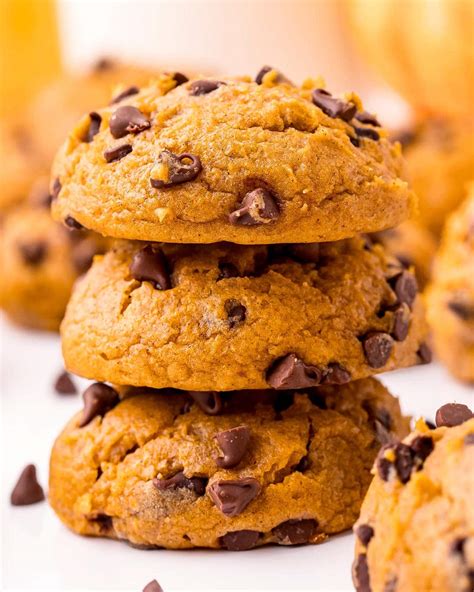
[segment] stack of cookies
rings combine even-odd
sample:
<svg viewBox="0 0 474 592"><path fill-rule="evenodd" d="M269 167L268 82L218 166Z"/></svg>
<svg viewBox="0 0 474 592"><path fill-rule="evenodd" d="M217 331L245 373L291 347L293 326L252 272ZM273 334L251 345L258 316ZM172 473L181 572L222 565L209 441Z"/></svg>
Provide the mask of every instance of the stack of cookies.
<svg viewBox="0 0 474 592"><path fill-rule="evenodd" d="M364 111L356 94L337 99L310 79L300 89L268 66L255 79L189 80L181 74L164 75L146 88L125 90L120 101L80 120L55 159L53 215L67 224L119 239L105 255L96 256L92 267L76 286L62 326L63 353L68 370L96 381L84 392L84 407L58 438L51 457L50 500L59 517L77 533L121 539L141 547L247 549L268 543L289 544L313 543L353 526L371 478L370 470L381 444L406 436L408 425L395 399L371 374L429 361L424 318L414 273L367 234L395 226L410 216L415 197L399 176L402 165L400 146L390 142L374 116Z"/></svg>

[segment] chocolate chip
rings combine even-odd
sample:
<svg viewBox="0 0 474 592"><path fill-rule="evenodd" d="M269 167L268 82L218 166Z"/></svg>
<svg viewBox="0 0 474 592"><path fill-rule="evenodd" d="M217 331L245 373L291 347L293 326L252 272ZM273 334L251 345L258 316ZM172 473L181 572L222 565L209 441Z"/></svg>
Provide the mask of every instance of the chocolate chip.
<svg viewBox="0 0 474 592"><path fill-rule="evenodd" d="M72 217L72 216L68 215L65 219L64 222L67 227L72 230L83 230L84 228L85 227Z"/></svg>
<svg viewBox="0 0 474 592"><path fill-rule="evenodd" d="M415 131L406 129L405 130L401 130L394 134L391 138L393 142L400 142L403 148L406 148L415 142L417 135Z"/></svg>
<svg viewBox="0 0 474 592"><path fill-rule="evenodd" d="M357 138L356 138L349 136L349 139L352 145L354 145L356 147L360 147L360 140Z"/></svg>
<svg viewBox="0 0 474 592"><path fill-rule="evenodd" d="M393 467L392 463L384 456L385 451L391 448L388 444L382 447L376 459L375 466L380 477L384 482L389 480L391 468Z"/></svg>
<svg viewBox="0 0 474 592"><path fill-rule="evenodd" d="M274 71L277 73L276 82L278 83L282 83L293 84L289 80L276 69L270 66L266 65L261 68L261 70L257 74L255 78L255 82L260 86L263 82L264 77L268 72Z"/></svg>
<svg viewBox="0 0 474 592"><path fill-rule="evenodd" d="M171 288L171 281L166 259L161 249L149 245L136 252L133 256L129 269L131 274L134 279L141 282L146 281L151 282L156 289L163 290L167 290Z"/></svg>
<svg viewBox="0 0 474 592"><path fill-rule="evenodd" d="M320 258L320 243L302 243L300 244L293 244L288 246L288 251L291 256L295 259L301 262L306 263L318 263Z"/></svg>
<svg viewBox="0 0 474 592"><path fill-rule="evenodd" d="M18 248L24 263L28 265L33 267L37 266L43 262L47 253L47 244L43 241L37 241L39 242L23 243L19 244Z"/></svg>
<svg viewBox="0 0 474 592"><path fill-rule="evenodd" d="M380 124L377 119L376 116L366 111L360 111L356 113L355 118L362 123L372 125L376 127L380 127Z"/></svg>
<svg viewBox="0 0 474 592"><path fill-rule="evenodd" d="M362 345L367 362L371 368L381 368L386 364L392 351L394 342L392 337L388 333L380 332L371 332L362 338Z"/></svg>
<svg viewBox="0 0 474 592"><path fill-rule="evenodd" d="M191 396L194 401L203 412L208 415L219 415L222 411L223 407L223 403L222 399L221 394L216 392L210 391L189 391L189 395Z"/></svg>
<svg viewBox="0 0 474 592"><path fill-rule="evenodd" d="M361 524L355 528L355 533L358 538L363 545L367 547L374 534L374 529L370 525L366 524Z"/></svg>
<svg viewBox="0 0 474 592"><path fill-rule="evenodd" d="M434 449L434 444L433 439L429 436L416 436L410 444L410 447L415 464L418 470L422 468L424 462Z"/></svg>
<svg viewBox="0 0 474 592"><path fill-rule="evenodd" d="M198 176L202 169L202 165L199 157L189 153L185 153L178 155L173 153L168 150L165 150L160 153L155 168L152 172L153 175L158 172L159 178L151 178L150 183L153 188L165 188L192 181Z"/></svg>
<svg viewBox="0 0 474 592"><path fill-rule="evenodd" d="M260 483L254 478L248 477L238 480L225 480L215 481L209 488L209 495L216 506L225 516L232 517L236 516L242 513L249 503L260 493L261 489Z"/></svg>
<svg viewBox="0 0 474 592"><path fill-rule="evenodd" d="M96 416L103 416L118 404L120 399L117 392L111 387L103 383L97 382L89 386L83 393L84 407L81 419L80 418L79 427L83 427L90 423Z"/></svg>
<svg viewBox="0 0 474 592"><path fill-rule="evenodd" d="M277 537L279 544L290 545L296 545L308 543L315 534L319 523L313 519L307 519L291 520L291 519L280 524L272 529L272 533Z"/></svg>
<svg viewBox="0 0 474 592"><path fill-rule="evenodd" d="M155 487L161 491L185 488L195 492L199 496L204 495L207 484L207 479L199 477L195 477L187 478L182 471L167 479L159 479L155 478L152 482Z"/></svg>
<svg viewBox="0 0 474 592"><path fill-rule="evenodd" d="M151 581L144 587L142 592L163 592L162 588L159 584L156 579L155 579Z"/></svg>
<svg viewBox="0 0 474 592"><path fill-rule="evenodd" d="M251 549L255 547L260 537L260 532L249 530L241 530L226 533L220 540L222 546L226 549L232 551L242 551Z"/></svg>
<svg viewBox="0 0 474 592"><path fill-rule="evenodd" d="M12 505L17 506L30 505L44 500L45 498L44 492L41 486L37 481L36 468L33 464L28 464L23 470L12 492L11 491L10 501Z"/></svg>
<svg viewBox="0 0 474 592"><path fill-rule="evenodd" d="M467 445L474 445L474 433L469 433L471 434L467 434L464 439L464 444Z"/></svg>
<svg viewBox="0 0 474 592"><path fill-rule="evenodd" d="M258 188L246 194L238 208L229 215L229 220L231 224L238 225L251 226L265 224L271 222L279 217L279 208L277 203L270 191L262 188Z"/></svg>
<svg viewBox="0 0 474 592"><path fill-rule="evenodd" d="M236 266L232 263L224 261L220 261L218 264L219 271L219 275L217 281L225 279L240 277L240 273Z"/></svg>
<svg viewBox="0 0 474 592"><path fill-rule="evenodd" d="M353 566L353 581L356 592L371 592L370 579L367 557L365 553L358 555Z"/></svg>
<svg viewBox="0 0 474 592"><path fill-rule="evenodd" d="M393 327L391 333L392 337L396 340L401 342L405 340L408 335L411 315L410 307L405 303L401 303L394 312L393 317Z"/></svg>
<svg viewBox="0 0 474 592"><path fill-rule="evenodd" d="M93 70L97 72L101 72L108 71L114 68L115 68L115 62L109 58L99 58L101 59L97 60L93 66Z"/></svg>
<svg viewBox="0 0 474 592"><path fill-rule="evenodd" d="M56 200L58 197L61 190L62 186L58 178L56 178L53 183L51 194L51 196L52 200Z"/></svg>
<svg viewBox="0 0 474 592"><path fill-rule="evenodd" d="M223 85L227 85L224 82L215 80L198 80L192 82L189 86L189 91L190 95L195 96L199 96L211 93Z"/></svg>
<svg viewBox="0 0 474 592"><path fill-rule="evenodd" d="M416 278L413 274L407 271L403 271L403 272L391 278L390 282L397 296L399 303L406 303L411 308L415 300L418 289Z"/></svg>
<svg viewBox="0 0 474 592"><path fill-rule="evenodd" d="M469 302L464 299L460 299L463 297L458 297L450 301L447 303L448 308L462 320L467 321L474 319L474 302Z"/></svg>
<svg viewBox="0 0 474 592"><path fill-rule="evenodd" d="M376 467L382 480L388 481L390 477L392 467L402 484L405 484L410 480L412 472L421 470L424 462L434 448L433 439L429 436L419 436L413 440L411 444L399 443L392 447L384 446L379 453L376 462ZM394 461L385 458L385 452L390 449L393 453Z"/></svg>
<svg viewBox="0 0 474 592"><path fill-rule="evenodd" d="M130 86L114 97L110 103L112 105L117 103L121 101L125 98L132 96L139 93L139 88L136 86Z"/></svg>
<svg viewBox="0 0 474 592"><path fill-rule="evenodd" d="M243 425L224 431L217 433L215 437L219 446L223 452L223 456L216 459L216 463L218 467L227 469L232 468L239 464L246 452L250 439L250 431L248 427Z"/></svg>
<svg viewBox="0 0 474 592"><path fill-rule="evenodd" d="M224 307L227 314L228 322L230 328L234 328L236 326L241 324L245 321L246 317L246 307L239 302L233 299L230 299L225 301Z"/></svg>
<svg viewBox="0 0 474 592"><path fill-rule="evenodd" d="M177 87L189 81L189 78L185 75L179 72L175 72L171 75L172 79L176 82L176 87Z"/></svg>
<svg viewBox="0 0 474 592"><path fill-rule="evenodd" d="M351 375L349 371L345 369L342 365L336 362L328 364L327 368L324 373L322 380L322 384L334 384L339 385L347 383L351 381Z"/></svg>
<svg viewBox="0 0 474 592"><path fill-rule="evenodd" d="M422 343L419 348L417 352L417 355L419 359L421 364L427 364L431 363L432 359L432 354L431 350L427 344L426 343Z"/></svg>
<svg viewBox="0 0 474 592"><path fill-rule="evenodd" d="M70 375L67 371L62 371L56 379L54 386L56 393L63 395L72 395L77 394L77 388L72 379Z"/></svg>
<svg viewBox="0 0 474 592"><path fill-rule="evenodd" d="M82 140L87 143L91 143L95 135L99 132L102 119L100 115L95 112L90 112L89 117L90 121L89 126L85 135Z"/></svg>
<svg viewBox="0 0 474 592"><path fill-rule="evenodd" d="M356 114L357 108L355 104L333 97L329 92L323 89L315 89L312 94L312 102L318 107L328 116L334 118L339 118L345 121L350 121L354 116Z"/></svg>
<svg viewBox="0 0 474 592"><path fill-rule="evenodd" d="M128 144L123 144L118 146L109 148L104 151L103 156L107 163L115 162L120 160L133 151L132 145Z"/></svg>
<svg viewBox="0 0 474 592"><path fill-rule="evenodd" d="M111 516L104 514L98 514L98 515L90 519L90 521L98 525L101 533L104 534L108 532L112 529L113 525L113 520Z"/></svg>
<svg viewBox="0 0 474 592"><path fill-rule="evenodd" d="M276 360L268 369L266 375L266 381L273 389L297 389L320 385L323 375L316 366L308 365L298 358L295 353L290 353Z"/></svg>
<svg viewBox="0 0 474 592"><path fill-rule="evenodd" d="M435 419L437 427L447 426L448 427L453 427L461 424L471 419L474 415L467 405L452 403L450 404L445 404L437 410Z"/></svg>
<svg viewBox="0 0 474 592"><path fill-rule="evenodd" d="M410 479L412 471L414 467L413 459L410 447L403 443L399 443L394 447L395 458L394 465L399 479L403 484L407 483Z"/></svg>
<svg viewBox="0 0 474 592"><path fill-rule="evenodd" d="M376 141L380 139L380 137L379 133L375 130L371 128L363 128L355 126L352 127L359 138L368 138L372 140Z"/></svg>
<svg viewBox="0 0 474 592"><path fill-rule="evenodd" d="M383 592L396 592L397 587L398 583L398 579L397 576L393 576L385 583L384 587Z"/></svg>
<svg viewBox="0 0 474 592"><path fill-rule="evenodd" d="M138 134L151 127L151 121L138 109L132 106L121 106L111 116L109 125L112 136L117 139L121 138L129 134Z"/></svg>

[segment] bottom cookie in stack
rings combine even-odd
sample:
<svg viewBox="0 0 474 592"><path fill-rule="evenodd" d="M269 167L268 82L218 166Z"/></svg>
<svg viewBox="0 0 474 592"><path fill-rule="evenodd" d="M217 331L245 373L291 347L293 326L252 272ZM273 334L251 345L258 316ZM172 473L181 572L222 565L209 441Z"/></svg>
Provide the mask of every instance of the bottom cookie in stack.
<svg viewBox="0 0 474 592"><path fill-rule="evenodd" d="M119 539L144 548L162 547L176 549L203 547L244 550L270 543L287 545L320 542L330 535L350 528L357 518L363 498L371 480L370 470L381 444L405 437L409 421L401 415L398 401L375 379L369 378L339 386L326 386L298 391L245 391L225 393L122 388L114 389L102 383L95 383L84 393L85 409L72 419L53 446L50 469L50 503L64 523L79 534Z"/></svg>

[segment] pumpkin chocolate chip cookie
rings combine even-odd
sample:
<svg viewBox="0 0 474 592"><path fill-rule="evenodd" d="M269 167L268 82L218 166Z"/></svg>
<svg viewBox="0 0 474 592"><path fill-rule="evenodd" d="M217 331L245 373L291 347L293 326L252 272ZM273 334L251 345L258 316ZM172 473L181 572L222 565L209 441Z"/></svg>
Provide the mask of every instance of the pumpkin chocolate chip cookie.
<svg viewBox="0 0 474 592"><path fill-rule="evenodd" d="M70 134L55 160L53 180L60 188L52 209L57 220L71 217L87 228L118 238L180 243L208 243L223 241L245 244L330 241L395 226L409 216L415 201L414 195L400 176L402 165L400 146L391 142L375 117L364 111L357 96L351 94L342 99L308 83L302 88L296 88L270 69L255 80L184 80L164 75L147 87L83 118Z"/></svg>
<svg viewBox="0 0 474 592"><path fill-rule="evenodd" d="M414 432L401 442L383 446L374 467L375 476L363 504L360 517L354 529L356 536L356 557L353 567L353 578L357 592L418 592L422 591L441 592L470 592L474 585L474 438L474 420L472 412L463 404L447 404L437 411L436 418L437 428L430 430L423 420L418 421Z"/></svg>
<svg viewBox="0 0 474 592"><path fill-rule="evenodd" d="M229 390L272 387L276 389L301 388L331 383L339 384L391 369L428 361L428 349L422 344L427 334L415 276L396 259L386 254L383 248L358 237L332 243L275 246L197 245L165 245L123 242L103 257L98 257L91 269L77 285L69 304L62 327L63 352L68 369L77 374L97 380L157 388L172 387L188 390Z"/></svg>
<svg viewBox="0 0 474 592"><path fill-rule="evenodd" d="M362 499L370 482L370 469L381 444L405 436L409 422L401 415L397 400L375 379L366 379L341 386L327 386L296 393L269 391L236 392L219 395L219 411L205 403L204 393L127 389L123 401L112 387L99 383L92 384L84 394L85 409L73 418L56 441L51 456L49 494L50 503L63 522L77 533L123 540L141 548L163 547L177 549L204 547L244 550L270 543L285 545L322 542L328 535L350 528L357 517Z"/></svg>
<svg viewBox="0 0 474 592"><path fill-rule="evenodd" d="M433 279L427 294L428 320L432 330L434 346L437 354L453 375L462 380L474 382L474 186L469 196L455 213L448 219L440 248L435 261Z"/></svg>
<svg viewBox="0 0 474 592"><path fill-rule="evenodd" d="M28 203L15 209L4 218L0 234L0 306L13 321L28 327L49 330L58 330L75 280L88 269L95 254L105 250L109 240L89 232L71 231L52 220L49 210L50 197L47 190L47 184L39 180L32 191Z"/></svg>

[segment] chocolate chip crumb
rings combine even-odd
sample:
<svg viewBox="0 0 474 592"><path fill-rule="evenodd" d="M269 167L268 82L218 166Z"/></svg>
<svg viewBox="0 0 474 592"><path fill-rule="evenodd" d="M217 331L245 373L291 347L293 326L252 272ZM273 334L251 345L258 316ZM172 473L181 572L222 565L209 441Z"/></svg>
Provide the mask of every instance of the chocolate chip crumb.
<svg viewBox="0 0 474 592"><path fill-rule="evenodd" d="M58 376L55 381L54 386L56 393L63 395L73 395L77 394L77 388L72 379L70 374L66 371L62 371Z"/></svg>
<svg viewBox="0 0 474 592"><path fill-rule="evenodd" d="M219 446L223 453L223 456L221 456L216 459L216 463L218 467L227 469L232 468L239 464L246 453L250 439L250 429L244 425L217 433L215 437Z"/></svg>
<svg viewBox="0 0 474 592"><path fill-rule="evenodd" d="M44 500L45 498L44 492L41 486L38 482L36 472L36 467L32 464L28 464L23 470L11 494L10 499L12 505L17 506L30 505Z"/></svg>
<svg viewBox="0 0 474 592"><path fill-rule="evenodd" d="M84 406L82 416L79 422L79 427L83 427L90 423L96 416L103 416L117 405L120 399L117 392L111 387L103 383L97 382L89 386L83 393Z"/></svg>
<svg viewBox="0 0 474 592"><path fill-rule="evenodd" d="M103 156L107 163L115 162L120 160L133 151L132 145L128 144L123 144L118 146L109 148L104 151Z"/></svg>
<svg viewBox="0 0 474 592"><path fill-rule="evenodd" d="M473 417L473 414L467 405L461 404L452 403L444 405L437 410L435 419L437 427L447 426L448 427L452 427L460 425Z"/></svg>
<svg viewBox="0 0 474 592"><path fill-rule="evenodd" d="M156 289L163 290L167 290L171 288L171 280L166 259L161 249L149 245L136 252L133 256L129 269L131 274L134 279L141 282L146 281L151 282Z"/></svg>

